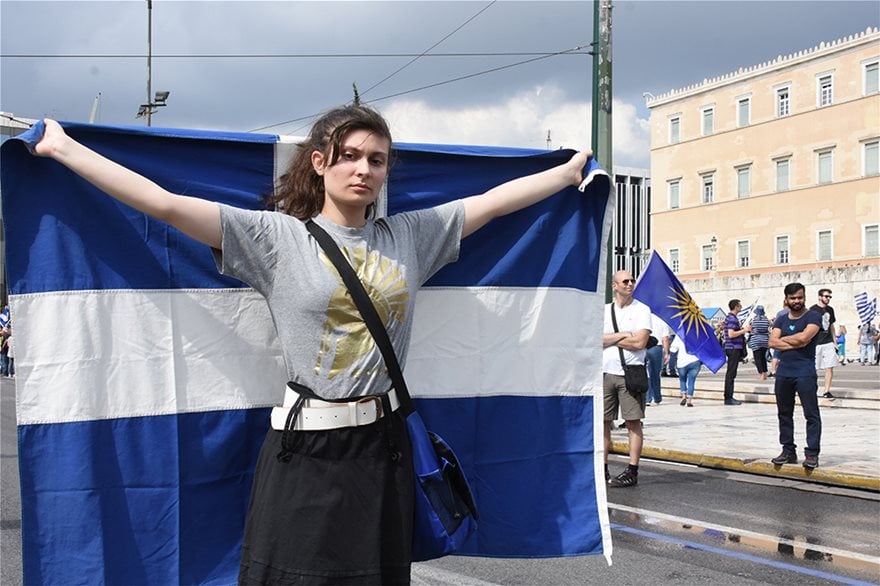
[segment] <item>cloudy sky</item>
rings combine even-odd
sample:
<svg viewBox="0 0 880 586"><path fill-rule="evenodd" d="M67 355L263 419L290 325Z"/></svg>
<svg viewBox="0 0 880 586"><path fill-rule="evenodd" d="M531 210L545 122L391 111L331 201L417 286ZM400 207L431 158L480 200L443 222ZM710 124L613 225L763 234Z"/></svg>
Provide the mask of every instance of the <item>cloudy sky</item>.
<svg viewBox="0 0 880 586"><path fill-rule="evenodd" d="M365 100L380 109L391 121L395 139L403 141L501 145L545 148L548 130L552 148L588 146L590 134L591 73L592 1L442 1L348 2L152 0L152 90L170 90L168 105L153 117L153 125L303 135L314 114L350 100L355 82ZM648 167L648 116L643 93L657 94L880 25L878 1L618 1L613 2L614 163L634 167ZM0 13L0 110L22 116L87 121L96 94L101 94L97 123L143 125L133 117L146 98L147 0L83 1L1 0Z"/></svg>

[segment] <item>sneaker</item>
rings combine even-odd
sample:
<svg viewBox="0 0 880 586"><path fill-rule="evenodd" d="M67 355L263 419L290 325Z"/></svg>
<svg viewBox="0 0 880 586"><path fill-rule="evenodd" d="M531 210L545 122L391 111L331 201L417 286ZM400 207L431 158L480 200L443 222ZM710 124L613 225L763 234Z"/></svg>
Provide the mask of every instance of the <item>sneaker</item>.
<svg viewBox="0 0 880 586"><path fill-rule="evenodd" d="M741 401L734 399L725 399L724 402L725 405L741 405L742 403Z"/></svg>
<svg viewBox="0 0 880 586"><path fill-rule="evenodd" d="M636 486L638 482L638 476L627 469L614 478L609 481L609 485L613 487L629 487Z"/></svg>
<svg viewBox="0 0 880 586"><path fill-rule="evenodd" d="M828 399L833 400L835 399L834 395L830 392L825 392L822 396L822 397Z"/></svg>
<svg viewBox="0 0 880 586"><path fill-rule="evenodd" d="M686 398L684 397L682 397L679 404L682 406L685 406L687 402Z"/></svg>
<svg viewBox="0 0 880 586"><path fill-rule="evenodd" d="M802 465L806 469L813 469L817 468L819 464L817 455L806 455Z"/></svg>
<svg viewBox="0 0 880 586"><path fill-rule="evenodd" d="M798 459L796 454L785 451L781 451L780 455L770 460L774 465L793 464L798 463ZM806 460L804 464L806 467Z"/></svg>

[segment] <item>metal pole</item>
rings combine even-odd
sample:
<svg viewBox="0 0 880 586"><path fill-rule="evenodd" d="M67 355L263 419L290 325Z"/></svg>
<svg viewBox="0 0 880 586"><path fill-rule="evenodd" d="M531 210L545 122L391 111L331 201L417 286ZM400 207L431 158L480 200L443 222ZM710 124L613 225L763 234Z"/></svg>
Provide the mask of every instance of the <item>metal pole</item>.
<svg viewBox="0 0 880 586"><path fill-rule="evenodd" d="M612 4L611 0L594 0L593 88L592 127L592 144L595 158L611 177L614 192L611 197L616 197L616 187L614 181L612 150L612 85L611 16ZM612 298L611 282L614 270L614 251L613 226L618 223L614 221L607 243L606 272L606 302L611 302Z"/></svg>
<svg viewBox="0 0 880 586"><path fill-rule="evenodd" d="M147 42L148 46L147 65L147 95L146 102L147 106L145 116L147 126L151 126L152 102L151 79L151 62L152 53L151 49L152 39L152 0L147 0L148 18Z"/></svg>

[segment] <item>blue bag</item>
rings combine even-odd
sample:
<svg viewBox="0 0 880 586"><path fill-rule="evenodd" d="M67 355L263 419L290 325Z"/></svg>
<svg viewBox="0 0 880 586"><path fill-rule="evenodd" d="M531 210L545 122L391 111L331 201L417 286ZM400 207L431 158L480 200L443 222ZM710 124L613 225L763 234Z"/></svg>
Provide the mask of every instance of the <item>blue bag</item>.
<svg viewBox="0 0 880 586"><path fill-rule="evenodd" d="M419 413L414 410L406 419L411 444L416 482L412 561L423 561L442 557L457 551L477 527L477 512L469 486L455 455L447 443L434 433L427 431Z"/></svg>
<svg viewBox="0 0 880 586"><path fill-rule="evenodd" d="M476 529L478 514L470 487L455 455L449 445L438 436L428 431L414 407L388 334L374 306L356 273L330 236L317 223L308 220L306 227L336 267L381 352L400 403L400 408L405 416L411 444L415 480L412 561L425 561L455 553Z"/></svg>

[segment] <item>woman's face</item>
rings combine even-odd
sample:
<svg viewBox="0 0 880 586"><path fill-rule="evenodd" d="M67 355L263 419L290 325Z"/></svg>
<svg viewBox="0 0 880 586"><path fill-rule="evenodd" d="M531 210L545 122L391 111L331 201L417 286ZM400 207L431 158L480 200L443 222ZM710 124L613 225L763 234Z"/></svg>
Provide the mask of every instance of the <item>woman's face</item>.
<svg viewBox="0 0 880 586"><path fill-rule="evenodd" d="M354 130L345 136L340 143L340 153L336 162L328 167L329 160L324 153L313 151L312 156L313 166L317 174L323 176L325 189L325 208L330 205L342 211L365 211L367 206L375 201L387 176L389 158L390 144L387 139L368 130Z"/></svg>

